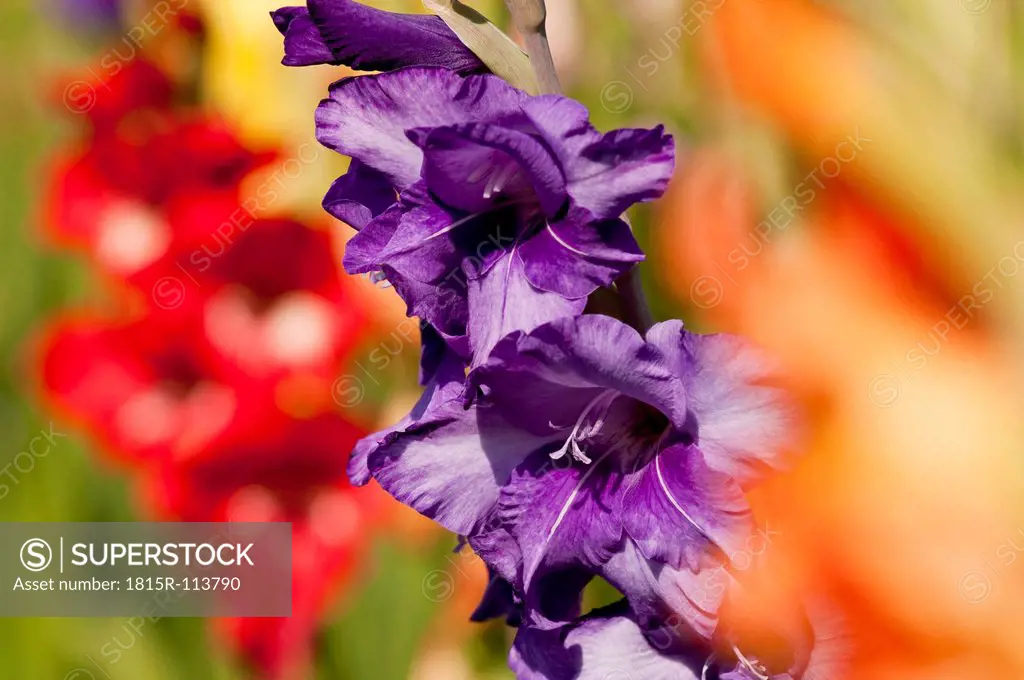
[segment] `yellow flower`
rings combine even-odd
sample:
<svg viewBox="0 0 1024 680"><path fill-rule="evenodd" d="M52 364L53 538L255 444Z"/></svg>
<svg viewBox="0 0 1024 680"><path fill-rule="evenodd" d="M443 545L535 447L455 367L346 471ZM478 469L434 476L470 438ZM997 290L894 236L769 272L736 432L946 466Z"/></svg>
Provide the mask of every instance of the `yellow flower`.
<svg viewBox="0 0 1024 680"><path fill-rule="evenodd" d="M269 12L289 3L280 0L202 0L202 10L207 26L209 40L203 77L204 94L210 105L235 123L248 141L258 144L288 143L312 138L313 113L329 82L347 74L343 68L298 69L281 66L282 39L269 16Z"/></svg>

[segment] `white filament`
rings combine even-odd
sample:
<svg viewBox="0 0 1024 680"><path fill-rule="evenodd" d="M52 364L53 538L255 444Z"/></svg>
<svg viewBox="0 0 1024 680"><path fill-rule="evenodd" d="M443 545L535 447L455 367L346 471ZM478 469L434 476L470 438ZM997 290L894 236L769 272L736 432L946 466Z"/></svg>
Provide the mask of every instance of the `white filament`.
<svg viewBox="0 0 1024 680"><path fill-rule="evenodd" d="M581 447L578 442L601 431L608 409L619 393L614 390L609 389L602 392L587 405L578 418L569 436L561 448L549 455L552 459L557 460L563 458L571 449L574 459L589 465L592 461ZM585 427L586 420L591 413L598 410L600 412L594 422L589 427ZM549 422L552 427L556 426Z"/></svg>

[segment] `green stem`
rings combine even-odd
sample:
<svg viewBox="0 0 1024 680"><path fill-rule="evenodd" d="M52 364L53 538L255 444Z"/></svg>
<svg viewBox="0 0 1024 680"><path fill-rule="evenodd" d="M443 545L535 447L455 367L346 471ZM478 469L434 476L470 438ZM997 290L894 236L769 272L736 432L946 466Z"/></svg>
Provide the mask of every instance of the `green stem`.
<svg viewBox="0 0 1024 680"><path fill-rule="evenodd" d="M626 311L626 321L643 334L654 324L654 318L643 289L639 263L628 272L615 281L615 289ZM623 214L621 218L632 229L632 224L627 214Z"/></svg>
<svg viewBox="0 0 1024 680"><path fill-rule="evenodd" d="M505 0L515 26L522 37L542 94L561 94L561 88L546 34L546 11L545 0ZM622 304L624 320L643 333L653 325L653 316L644 295L638 266L616 281L615 290Z"/></svg>
<svg viewBox="0 0 1024 680"><path fill-rule="evenodd" d="M639 266L634 266L630 271L618 279L615 284L616 290L624 308L624 320L643 334L654 325L654 319L643 290Z"/></svg>

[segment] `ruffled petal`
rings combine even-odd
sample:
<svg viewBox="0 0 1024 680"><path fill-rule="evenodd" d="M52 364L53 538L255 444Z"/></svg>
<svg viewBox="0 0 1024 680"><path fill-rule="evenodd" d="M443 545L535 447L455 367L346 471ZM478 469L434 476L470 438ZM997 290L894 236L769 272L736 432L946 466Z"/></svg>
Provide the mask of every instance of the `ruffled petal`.
<svg viewBox="0 0 1024 680"><path fill-rule="evenodd" d="M576 623L552 630L541 630L529 627L520 628L510 654L509 663L518 680L612 680L633 678L637 680L699 680L707 653L698 648L687 650L661 650L649 640L628 611L621 607L613 607L604 612L598 612Z"/></svg>
<svg viewBox="0 0 1024 680"><path fill-rule="evenodd" d="M659 198L666 189L675 167L675 150L673 138L665 133L662 125L650 130L638 129L621 129L605 134L598 132L590 123L587 108L573 100L555 95L546 95L532 98L524 104L523 109L557 156L567 179L569 193L575 203L599 220L617 218L635 203Z"/></svg>
<svg viewBox="0 0 1024 680"><path fill-rule="evenodd" d="M270 12L274 23L284 37L284 56L281 63L286 66L305 66L332 63L336 63L335 56L325 42L318 28L310 16L307 7L286 7Z"/></svg>
<svg viewBox="0 0 1024 680"><path fill-rule="evenodd" d="M388 265L384 265L381 270L400 298L407 303L407 316L416 317L433 326L445 340L451 349L461 356L468 357L470 353L466 328L468 321L468 306L465 294L456 286L442 285L421 282L405 276Z"/></svg>
<svg viewBox="0 0 1024 680"><path fill-rule="evenodd" d="M550 443L550 439L536 437L510 426L494 409L473 407L465 410L461 397L452 397L431 408L430 417L422 418L403 430L391 433L369 457L369 468L380 485L398 500L460 535L472 535L481 527L498 499L501 487L507 482L513 469L534 452Z"/></svg>
<svg viewBox="0 0 1024 680"><path fill-rule="evenodd" d="M490 253L500 254L504 246L502 241L514 241L502 236L502 232L513 232L515 223L515 212L509 208L467 214L436 202L424 183L420 181L403 193L401 199L401 217L387 244L376 256L380 265L387 265L402 272L404 276L420 281L456 289L464 296L466 292L466 285L461 274L464 270L475 271L488 259Z"/></svg>
<svg viewBox="0 0 1024 680"><path fill-rule="evenodd" d="M587 466L575 461L569 455L555 461L542 451L520 465L502 490L498 506L498 513L503 526L515 540L523 560L522 583L528 615L535 610L543 619L561 621L578 617L582 590L597 567L607 562L621 546L622 528L617 516L623 479L607 456ZM552 588L552 581L558 584L558 589Z"/></svg>
<svg viewBox="0 0 1024 680"><path fill-rule="evenodd" d="M435 16L394 13L374 8L353 0L309 0L308 7L286 7L271 13L275 24L284 37L285 56L282 63L287 66L304 66L318 64L345 65L357 70L372 71L388 71L411 66L440 66L463 74L485 72L486 68L471 50L467 48L441 19Z"/></svg>
<svg viewBox="0 0 1024 680"><path fill-rule="evenodd" d="M361 274L376 271L381 268L381 260L380 255L388 245L398 229L403 213L401 206L394 205L383 213L365 224L346 244L343 259L343 265L347 274Z"/></svg>
<svg viewBox="0 0 1024 680"><path fill-rule="evenodd" d="M391 430L384 431L367 436L357 442L350 454L346 470L350 482L356 486L363 486L370 482L372 476L368 466L368 459L369 455L379 443L381 434L385 436ZM405 424L403 420L394 427L398 428Z"/></svg>
<svg viewBox="0 0 1024 680"><path fill-rule="evenodd" d="M584 405L604 390L612 390L647 404L658 410L680 429L687 423L686 397L682 383L671 369L665 356L655 347L649 344L633 329L619 320L607 316L587 314L579 317L564 317L541 326L527 333L517 333L503 339L491 352L486 363L472 371L469 376L470 384L477 388L486 387L489 401L525 428L550 428L549 422L567 428L578 418ZM524 407L524 389L531 395L530 404L537 404L538 414Z"/></svg>
<svg viewBox="0 0 1024 680"><path fill-rule="evenodd" d="M423 156L421 149L404 134L412 128L429 128L490 119L517 111L526 95L499 78L489 75L462 77L453 71L441 68L416 67L383 74L342 79L331 86L329 98L321 102L316 114L317 138L327 147L354 158L386 175L399 190L404 190L419 179Z"/></svg>
<svg viewBox="0 0 1024 680"><path fill-rule="evenodd" d="M561 210L567 199L565 179L551 152L534 136L501 125L481 123L468 123L426 130L413 130L408 135L424 152L423 176L432 192L449 205L471 213L488 210L498 203L524 203L539 204L547 215L554 216Z"/></svg>
<svg viewBox="0 0 1024 680"><path fill-rule="evenodd" d="M798 417L792 401L778 384L777 366L766 353L742 338L728 335L698 335L684 331L681 322L673 321L657 325L648 332L648 340L659 347L670 357L686 384L690 406L697 422L698 444L708 465L733 477L745 488L772 470L785 466L785 454L793 449L798 435Z"/></svg>
<svg viewBox="0 0 1024 680"><path fill-rule="evenodd" d="M502 234L514 230L515 213L509 209L483 214L467 215L433 201L422 182L418 183L402 194L401 201L364 227L346 246L344 264L348 273L384 272L388 280L407 304L410 316L418 316L434 326L460 354L468 355L466 332L469 284L465 270L477 271L502 256L505 241L515 241Z"/></svg>
<svg viewBox="0 0 1024 680"><path fill-rule="evenodd" d="M372 476L369 466L369 458L385 443L407 430L419 421L433 419L437 411L452 401L460 398L463 390L464 374L464 362L440 340L433 329L428 327L423 330L424 345L430 344L432 357L429 376L423 393L409 414L392 426L367 436L357 442L351 453L347 469L350 481L359 487L368 483ZM440 347L436 346L437 341L441 343Z"/></svg>
<svg viewBox="0 0 1024 680"><path fill-rule="evenodd" d="M646 558L678 568L696 571L711 560L724 563L729 555L742 551L745 543L755 532L750 510L740 487L732 478L707 466L697 446L681 443L668 446L633 476L623 499L622 518L626 530Z"/></svg>
<svg viewBox="0 0 1024 680"><path fill-rule="evenodd" d="M489 513L486 520L477 531L466 537L467 542L473 550L489 567L496 574L514 587L517 599L522 589L523 560L519 546L515 539L503 524L499 506L496 504Z"/></svg>
<svg viewBox="0 0 1024 680"><path fill-rule="evenodd" d="M598 288L608 286L617 278L628 271L636 263L644 259L644 255L636 241L629 226L621 220L590 221L582 209L574 207L563 220L552 223L545 223L545 227L522 244L521 253L527 278L535 287L573 299L587 296Z"/></svg>
<svg viewBox="0 0 1024 680"><path fill-rule="evenodd" d="M432 201L420 183L403 193L401 201L370 222L347 243L343 263L349 274L381 272L407 305L409 316L417 316L432 326L456 352L463 356L469 355L466 325L468 318L467 283L462 272L467 261L475 257L469 253L493 253L502 243L487 231L494 225L480 216L463 216Z"/></svg>
<svg viewBox="0 0 1024 680"><path fill-rule="evenodd" d="M626 596L638 619L645 627L667 625L677 637L698 637L705 640L711 640L718 625L718 616L731 580L729 573L720 565L708 565L698 570L675 569L665 564L646 559L632 541L626 540L622 551L614 555L600 570L600 575Z"/></svg>
<svg viewBox="0 0 1024 680"><path fill-rule="evenodd" d="M621 214L636 203L655 200L664 194L675 168L675 148L673 139L660 125L653 129L621 129L602 135L600 139L583 150L581 156L574 158L565 171L570 178L570 193L578 203L600 219L607 219Z"/></svg>
<svg viewBox="0 0 1024 680"><path fill-rule="evenodd" d="M381 214L396 202L397 198L394 188L384 175L354 160L347 173L336 180L328 191L323 201L323 207L330 214L357 230L361 230L374 218Z"/></svg>
<svg viewBox="0 0 1024 680"><path fill-rule="evenodd" d="M408 194L415 191L415 187L403 196L403 213L397 228L386 246L378 254L379 262L401 272L403 276L425 283L446 284L446 280L458 275L462 268L463 251L460 247L459 238L459 217L417 192L423 200L410 200ZM472 216L467 218L466 229L471 229Z"/></svg>
<svg viewBox="0 0 1024 680"><path fill-rule="evenodd" d="M473 366L481 365L500 339L515 331L531 331L541 325L559 318L575 316L583 312L586 299L572 300L532 287L525 275L524 266L516 247L512 246L508 253L481 277L468 282L469 325L468 332L473 353Z"/></svg>

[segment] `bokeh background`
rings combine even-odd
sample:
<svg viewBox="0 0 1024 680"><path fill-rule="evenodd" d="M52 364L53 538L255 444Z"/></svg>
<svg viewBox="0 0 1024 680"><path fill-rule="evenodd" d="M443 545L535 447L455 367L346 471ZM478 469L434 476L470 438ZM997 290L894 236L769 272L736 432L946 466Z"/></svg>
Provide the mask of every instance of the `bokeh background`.
<svg viewBox="0 0 1024 680"><path fill-rule="evenodd" d="M157 21L146 1L5 0L0 9L0 217L0 239L0 521L51 521L292 517L303 525L308 604L299 623L112 619L4 619L0 624L0 677L37 679L350 678L442 680L505 678L509 633L502 625L467 623L486 578L473 555L453 553L454 540L372 489L352 490L336 479L355 435L395 421L416 398L417 335L391 290L340 271L340 255L351 230L321 214L320 198L346 161L315 145L312 111L342 67L284 68L268 0L175 0ZM794 470L758 495L759 510L777 532L771 547L778 557L746 613L769 620L780 598L822 597L843 613L858 644L854 678L1020 678L1024 567L1015 563L1023 545L1020 386L1024 340L1024 204L1024 9L1012 0L763 0L549 0L549 34L565 90L588 106L599 128L664 124L681 137L680 171L666 199L632 216L646 252L643 278L657 318L683 318L691 328L743 333L775 353L808 418ZM99 225L108 192L131 194L135 178L180 182L203 162L225 163L227 213L274 185L274 200L260 204L259 218L286 220L304 235L293 240L234 243L210 288L185 286L173 268L129 276L111 265L110 254L172 247L151 241L149 214L131 213L113 243L61 232L60 224ZM192 334L223 383L266 398L227 439L201 438L187 452L117 436L108 420L132 393L107 374L84 387L82 375L144 355L176 330ZM161 114L217 120L218 137L165 137L160 154L120 128L120 146L98 144L95 114L122 101L103 83L141 63L157 67L118 114L129 119L148 83L169 79L177 93ZM104 188L60 191L70 161L91 149L101 161L132 156ZM95 326L142 322L148 331L113 344L65 336L83 317ZM214 244L220 220L177 218L161 203L170 227L196 226L183 253ZM172 406L149 403L129 417L138 430L154 431ZM472 6L507 27L501 0L475 0ZM392 11L423 11L416 0L366 0ZM267 339L276 351L243 362L244 349ZM28 452L40 431L53 441L47 454ZM594 605L614 597L597 584L588 595Z"/></svg>

